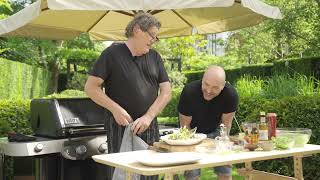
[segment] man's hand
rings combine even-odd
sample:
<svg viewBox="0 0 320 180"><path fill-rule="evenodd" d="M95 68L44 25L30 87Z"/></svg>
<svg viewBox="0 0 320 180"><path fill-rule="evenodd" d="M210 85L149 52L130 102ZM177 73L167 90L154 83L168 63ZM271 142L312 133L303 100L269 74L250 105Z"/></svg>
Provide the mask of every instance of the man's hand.
<svg viewBox="0 0 320 180"><path fill-rule="evenodd" d="M146 115L143 116L137 119L133 122L132 128L133 134L140 134L144 132L146 130L147 130L153 119L149 117Z"/></svg>
<svg viewBox="0 0 320 180"><path fill-rule="evenodd" d="M126 126L131 122L133 121L131 117L127 112L126 110L121 107L119 107L112 111L112 113L114 118L118 125L119 124L121 126Z"/></svg>

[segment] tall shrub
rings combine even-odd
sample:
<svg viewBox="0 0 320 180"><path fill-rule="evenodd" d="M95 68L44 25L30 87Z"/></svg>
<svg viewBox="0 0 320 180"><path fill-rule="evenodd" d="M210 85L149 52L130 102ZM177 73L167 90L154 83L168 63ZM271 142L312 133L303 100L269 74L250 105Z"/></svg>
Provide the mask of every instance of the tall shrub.
<svg viewBox="0 0 320 180"><path fill-rule="evenodd" d="M0 99L15 99L13 98L20 99L18 98L26 99L43 96L48 94L51 85L50 80L51 74L49 71L42 69L38 67L32 66L18 62L11 61L1 58L0 59Z"/></svg>

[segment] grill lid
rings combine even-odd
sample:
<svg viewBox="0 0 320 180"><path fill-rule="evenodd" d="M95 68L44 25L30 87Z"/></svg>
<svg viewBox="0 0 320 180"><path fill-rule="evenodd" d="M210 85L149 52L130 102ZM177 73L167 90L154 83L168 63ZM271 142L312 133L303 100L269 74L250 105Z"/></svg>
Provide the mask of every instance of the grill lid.
<svg viewBox="0 0 320 180"><path fill-rule="evenodd" d="M96 134L101 134L105 133L104 126L105 121L107 120L111 113L104 108L100 106L95 103L89 98L64 98L62 99L33 99L31 102L31 124L35 135L43 137L60 138L70 137L77 136L84 136Z"/></svg>

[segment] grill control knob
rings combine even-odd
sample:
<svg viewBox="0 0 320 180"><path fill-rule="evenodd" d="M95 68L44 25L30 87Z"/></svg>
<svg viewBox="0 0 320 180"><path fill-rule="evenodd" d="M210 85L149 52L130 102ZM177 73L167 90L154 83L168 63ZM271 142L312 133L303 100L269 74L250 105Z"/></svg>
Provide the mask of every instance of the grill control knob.
<svg viewBox="0 0 320 180"><path fill-rule="evenodd" d="M42 145L44 144L39 143L35 145L37 146L34 147L34 151L37 152L38 152L42 151L44 146Z"/></svg>
<svg viewBox="0 0 320 180"><path fill-rule="evenodd" d="M99 152L102 153L106 153L106 152L108 149L108 145L105 143L104 143L100 145L98 149Z"/></svg>
<svg viewBox="0 0 320 180"><path fill-rule="evenodd" d="M84 145L79 145L81 146L77 146L75 150L77 155L84 155L87 151L87 147Z"/></svg>

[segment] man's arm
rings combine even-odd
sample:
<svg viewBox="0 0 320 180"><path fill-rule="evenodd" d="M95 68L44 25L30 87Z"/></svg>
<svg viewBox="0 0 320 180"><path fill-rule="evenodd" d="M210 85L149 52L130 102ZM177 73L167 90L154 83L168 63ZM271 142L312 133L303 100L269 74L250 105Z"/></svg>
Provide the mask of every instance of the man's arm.
<svg viewBox="0 0 320 180"><path fill-rule="evenodd" d="M179 112L180 127L184 127L184 126L189 129L191 129L190 124L191 124L192 116L186 116L180 113Z"/></svg>
<svg viewBox="0 0 320 180"><path fill-rule="evenodd" d="M169 82L164 82L159 84L160 92L160 93L154 102L149 108L147 112L141 117L139 118L133 123L132 128L134 134L138 133L139 134L145 131L149 126L151 122L164 108L167 105L171 98L171 86Z"/></svg>
<svg viewBox="0 0 320 180"><path fill-rule="evenodd" d="M222 122L225 126L227 128L228 136L229 134L231 129L232 123L233 117L234 119L235 112L231 112L231 113L222 114Z"/></svg>
<svg viewBox="0 0 320 180"><path fill-rule="evenodd" d="M86 82L85 87L84 89L86 93L94 102L103 107L107 109L112 113L114 117L116 122L120 125L125 126L129 124L129 122L132 122L132 119L125 109L124 109L110 98L103 92L101 87L104 81L104 80L98 77L93 76L89 76Z"/></svg>

